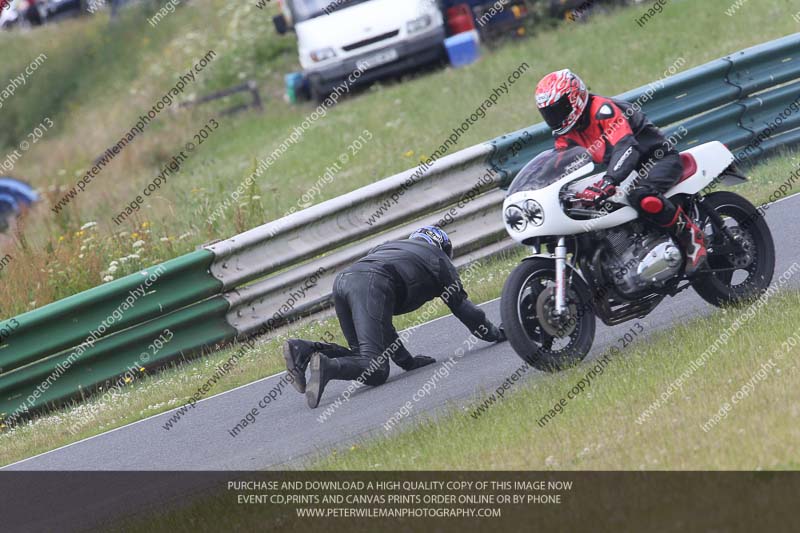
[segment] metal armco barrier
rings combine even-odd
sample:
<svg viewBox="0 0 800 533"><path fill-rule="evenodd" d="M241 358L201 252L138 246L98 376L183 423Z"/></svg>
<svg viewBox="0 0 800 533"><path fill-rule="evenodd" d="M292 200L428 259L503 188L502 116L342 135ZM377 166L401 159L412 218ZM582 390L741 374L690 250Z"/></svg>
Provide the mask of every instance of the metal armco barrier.
<svg viewBox="0 0 800 533"><path fill-rule="evenodd" d="M177 358L250 335L329 308L333 276L380 243L407 236L417 226L444 220L456 246L457 264L462 265L500 251L509 245L500 215L503 191L523 165L543 150L552 148L552 137L546 125L538 124L441 158L433 164L406 171L141 272L101 286L0 323L0 411L7 420L70 398L79 398L134 367L154 368ZM639 102L651 119L668 133L683 131L678 147L682 149L715 139L726 143L740 159L753 159L800 140L800 112L796 110L800 96L800 34L794 34L726 57L618 96L626 101ZM174 334L171 340L154 353L147 346L167 328Z"/></svg>

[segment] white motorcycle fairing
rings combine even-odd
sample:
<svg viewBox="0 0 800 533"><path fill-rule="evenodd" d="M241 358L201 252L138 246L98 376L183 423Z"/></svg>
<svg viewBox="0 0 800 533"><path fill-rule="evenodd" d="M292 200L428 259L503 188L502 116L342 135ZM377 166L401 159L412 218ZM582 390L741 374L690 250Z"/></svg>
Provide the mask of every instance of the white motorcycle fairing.
<svg viewBox="0 0 800 533"><path fill-rule="evenodd" d="M506 228L512 239L523 244L530 239L538 237L572 235L616 227L638 218L638 212L629 205L624 191L637 177L637 173L632 173L618 188L618 193L610 200L627 206L610 213L597 212L599 216L586 220L575 219L567 215L560 199L560 192L564 190L580 192L600 179L602 174L589 174L596 168L593 163L589 162L547 186L536 190L522 190L507 197L504 202L503 209ZM683 179L666 193L667 198L680 194L696 194L712 183L734 162L735 158L725 145L717 141L713 141L682 152L693 157L697 165L697 170L690 176ZM509 224L507 215L509 207L516 207L523 215L523 221L515 225Z"/></svg>

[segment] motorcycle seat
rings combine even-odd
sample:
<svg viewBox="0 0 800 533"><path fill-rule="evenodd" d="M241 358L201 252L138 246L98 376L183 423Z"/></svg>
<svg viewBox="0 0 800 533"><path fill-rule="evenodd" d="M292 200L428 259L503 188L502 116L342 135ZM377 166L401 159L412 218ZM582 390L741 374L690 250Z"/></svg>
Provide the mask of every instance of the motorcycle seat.
<svg viewBox="0 0 800 533"><path fill-rule="evenodd" d="M696 174L698 170L698 166L696 161L694 157L688 153L684 152L680 153L680 157L683 168L683 171L680 178L679 183L684 181Z"/></svg>

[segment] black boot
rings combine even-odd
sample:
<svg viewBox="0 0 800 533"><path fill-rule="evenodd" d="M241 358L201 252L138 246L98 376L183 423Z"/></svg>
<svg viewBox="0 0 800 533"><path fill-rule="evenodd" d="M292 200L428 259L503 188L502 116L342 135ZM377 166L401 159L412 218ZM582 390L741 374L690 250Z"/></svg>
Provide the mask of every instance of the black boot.
<svg viewBox="0 0 800 533"><path fill-rule="evenodd" d="M332 343L307 341L296 339L289 339L284 344L283 349L287 370L293 377L292 383L299 393L304 393L306 386L305 371L309 363L311 356L314 352L318 352L330 358L335 358L352 357L354 354L349 349Z"/></svg>
<svg viewBox="0 0 800 533"><path fill-rule="evenodd" d="M332 359L320 353L314 353L311 358L310 365L310 378L306 390L306 396L309 407L313 409L317 407L326 385L330 380L357 380L363 382L368 379L369 365L369 358L347 357Z"/></svg>
<svg viewBox="0 0 800 533"><path fill-rule="evenodd" d="M338 365L332 360L323 355L318 353L314 353L311 358L310 366L311 370L310 381L306 390L306 394L307 402L310 408L315 409L318 405L322 394L326 385L331 379Z"/></svg>
<svg viewBox="0 0 800 533"><path fill-rule="evenodd" d="M411 358L409 362L407 362L403 365L398 365L406 371L410 371L415 370L436 362L436 359L428 356L418 355Z"/></svg>
<svg viewBox="0 0 800 533"><path fill-rule="evenodd" d="M291 382L298 392L303 393L306 391L306 386L305 371L312 355L316 350L316 343L297 339L290 339L284 342L283 349L284 358L286 363L287 371L293 378Z"/></svg>
<svg viewBox="0 0 800 533"><path fill-rule="evenodd" d="M686 260L684 272L686 276L690 276L697 272L704 264L707 259L707 250L705 234L685 212L682 207L678 207L674 218L668 225L663 226L674 235L684 254Z"/></svg>

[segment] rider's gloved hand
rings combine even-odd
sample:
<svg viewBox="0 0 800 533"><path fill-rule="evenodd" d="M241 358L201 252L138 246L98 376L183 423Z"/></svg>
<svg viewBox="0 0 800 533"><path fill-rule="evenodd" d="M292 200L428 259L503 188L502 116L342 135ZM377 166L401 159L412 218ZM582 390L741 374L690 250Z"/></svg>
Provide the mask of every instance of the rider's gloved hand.
<svg viewBox="0 0 800 533"><path fill-rule="evenodd" d="M501 343L507 341L507 338L504 329L503 325L502 324L496 329L498 329L498 333L497 337L495 341L497 343Z"/></svg>
<svg viewBox="0 0 800 533"><path fill-rule="evenodd" d="M482 326L477 331L473 332L475 336L484 341L498 343L506 341L506 336L502 326L498 327L491 323L487 323Z"/></svg>
<svg viewBox="0 0 800 533"><path fill-rule="evenodd" d="M576 199L580 200L585 206L598 206L606 200L616 194L616 184L607 177L604 177L603 179L588 187L582 192L581 192L576 195Z"/></svg>
<svg viewBox="0 0 800 533"><path fill-rule="evenodd" d="M426 356L421 355L417 355L412 358L413 364L403 370L409 371L423 367L436 362L436 359Z"/></svg>

